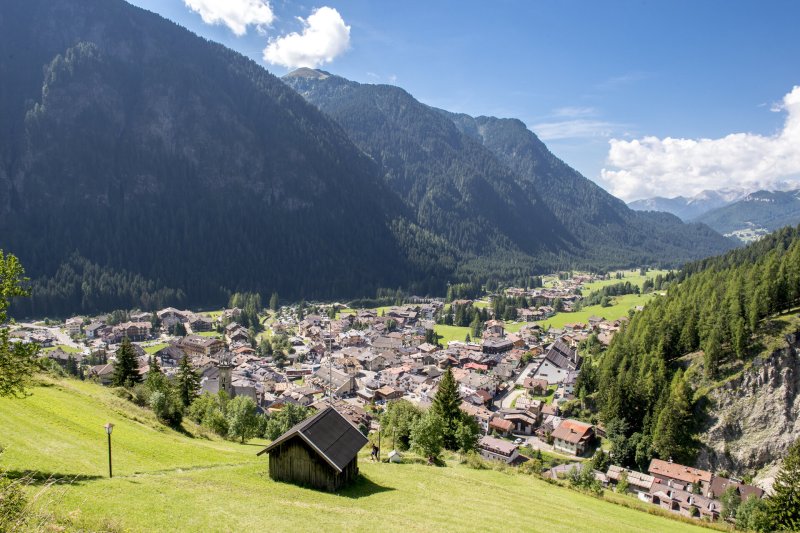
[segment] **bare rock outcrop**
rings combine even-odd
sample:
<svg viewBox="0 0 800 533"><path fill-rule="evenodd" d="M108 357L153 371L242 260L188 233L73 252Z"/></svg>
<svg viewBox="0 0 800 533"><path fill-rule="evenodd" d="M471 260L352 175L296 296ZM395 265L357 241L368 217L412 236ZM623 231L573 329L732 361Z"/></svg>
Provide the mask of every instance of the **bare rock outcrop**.
<svg viewBox="0 0 800 533"><path fill-rule="evenodd" d="M790 445L800 436L800 333L786 336L787 346L755 360L752 366L740 376L729 381L723 386L710 392L709 420L705 430L700 437L703 447L698 459L698 466L715 470L727 470L731 475L740 476L756 474L756 480L766 488L770 487L775 474Z"/></svg>

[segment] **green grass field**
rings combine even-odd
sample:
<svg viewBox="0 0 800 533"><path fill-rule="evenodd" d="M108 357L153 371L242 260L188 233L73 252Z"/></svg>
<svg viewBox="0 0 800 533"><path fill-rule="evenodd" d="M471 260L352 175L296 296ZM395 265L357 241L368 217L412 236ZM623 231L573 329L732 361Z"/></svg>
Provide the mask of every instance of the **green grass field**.
<svg viewBox="0 0 800 533"><path fill-rule="evenodd" d="M670 271L666 270L649 270L645 276L640 275L638 269L633 270L628 270L618 271L623 274L623 279L617 279L613 277L613 271L612 274L612 279L593 282L591 283L585 284L582 290L584 296L588 296L590 292L598 290L603 287L616 284L622 282L628 281L641 288L646 279L654 279L658 274L665 275Z"/></svg>
<svg viewBox="0 0 800 533"><path fill-rule="evenodd" d="M469 327L449 326L436 324L434 327L434 331L441 336L440 343L446 347L448 342L453 341L457 341L464 342L467 334L471 335L471 331Z"/></svg>
<svg viewBox="0 0 800 533"><path fill-rule="evenodd" d="M611 503L524 475L466 468L453 460L442 468L413 464L392 465L370 463L364 453L359 462L363 476L356 484L336 495L271 481L266 475L267 459L254 456L264 443L254 442L244 445L201 436L190 423L186 435L160 426L148 412L130 404L97 385L72 380L53 382L34 388L28 399L0 399L0 442L7 447L0 463L14 478L29 470L37 481L30 491L38 494L37 504L67 530L168 531L502 531L689 531L697 527ZM110 421L116 425L112 436L115 478L107 479L106 436L102 425ZM44 478L62 478L71 482L47 487Z"/></svg>
<svg viewBox="0 0 800 533"><path fill-rule="evenodd" d="M149 354L154 354L164 348L168 347L170 345L166 343L158 343L153 345L144 347L145 352Z"/></svg>
<svg viewBox="0 0 800 533"><path fill-rule="evenodd" d="M586 307L579 311L570 313L559 313L548 319L539 322L544 327L563 328L566 324L581 323L585 324L591 316L595 315L608 320L615 320L627 315L628 311L636 306L643 305L653 297L653 293L642 295L626 295L612 298L612 305L604 308L599 305Z"/></svg>
<svg viewBox="0 0 800 533"><path fill-rule="evenodd" d="M55 349L60 349L66 353L81 353L82 349L70 346L64 345L57 345L49 347L41 349L43 352L47 352L57 350Z"/></svg>

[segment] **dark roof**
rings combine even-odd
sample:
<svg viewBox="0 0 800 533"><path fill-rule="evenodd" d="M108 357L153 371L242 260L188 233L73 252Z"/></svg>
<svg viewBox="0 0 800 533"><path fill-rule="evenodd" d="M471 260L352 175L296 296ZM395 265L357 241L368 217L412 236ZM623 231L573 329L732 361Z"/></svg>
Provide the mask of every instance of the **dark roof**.
<svg viewBox="0 0 800 533"><path fill-rule="evenodd" d="M559 339L550 346L546 355L546 359L559 369L575 370L578 368L580 359L576 351L568 346L562 341Z"/></svg>
<svg viewBox="0 0 800 533"><path fill-rule="evenodd" d="M282 435L256 455L267 453L284 442L296 436L300 437L336 470L341 473L368 440L349 420L332 407L328 407L315 415L299 423Z"/></svg>

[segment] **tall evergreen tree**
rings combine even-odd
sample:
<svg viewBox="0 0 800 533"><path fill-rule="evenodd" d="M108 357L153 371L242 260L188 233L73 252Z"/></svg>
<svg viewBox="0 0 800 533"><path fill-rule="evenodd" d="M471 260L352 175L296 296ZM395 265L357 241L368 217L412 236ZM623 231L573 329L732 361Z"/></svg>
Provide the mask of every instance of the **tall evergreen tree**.
<svg viewBox="0 0 800 533"><path fill-rule="evenodd" d="M0 397L7 396L21 396L25 394L26 387L36 368L36 357L38 350L38 344L11 343L9 339L9 329L7 325L7 310L13 297L28 296L28 292L25 287L26 280L22 266L13 254L4 255L0 249Z"/></svg>
<svg viewBox="0 0 800 533"><path fill-rule="evenodd" d="M439 387L432 403L431 409L443 420L445 429L444 434L444 446L448 449L457 449L458 443L456 437L456 433L462 414L460 408L461 402L457 384L453 375L452 370L448 368L439 383Z"/></svg>
<svg viewBox="0 0 800 533"><path fill-rule="evenodd" d="M179 396L185 407L191 405L195 398L200 385L200 379L198 375L191 366L188 360L188 357L184 355L180 362L178 370L176 384Z"/></svg>
<svg viewBox="0 0 800 533"><path fill-rule="evenodd" d="M774 530L800 531L800 439L797 439L790 448L773 486L773 492L768 501L768 513Z"/></svg>
<svg viewBox="0 0 800 533"><path fill-rule="evenodd" d="M279 307L279 297L277 292L273 292L271 296L269 304L270 308L273 312L277 311Z"/></svg>
<svg viewBox="0 0 800 533"><path fill-rule="evenodd" d="M132 384L141 382L141 376L138 370L138 361L134 350L129 338L126 335L116 353L116 361L112 381L113 386L131 386Z"/></svg>
<svg viewBox="0 0 800 533"><path fill-rule="evenodd" d="M692 460L694 447L692 432L693 425L692 394L691 388L684 378L682 370L678 370L673 378L669 397L665 406L660 412L653 436L653 448L661 458L674 460L680 462Z"/></svg>

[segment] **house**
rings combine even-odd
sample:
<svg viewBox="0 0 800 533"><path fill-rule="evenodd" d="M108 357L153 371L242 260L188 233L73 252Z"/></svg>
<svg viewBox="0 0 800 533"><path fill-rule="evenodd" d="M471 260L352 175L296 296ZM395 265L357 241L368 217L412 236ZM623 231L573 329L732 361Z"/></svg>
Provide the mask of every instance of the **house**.
<svg viewBox="0 0 800 533"><path fill-rule="evenodd" d="M659 459L652 459L648 469L649 474L656 478L656 483L666 484L670 484L682 490L690 489L698 484L701 488L704 494L709 490L712 479L711 472L666 461Z"/></svg>
<svg viewBox="0 0 800 533"><path fill-rule="evenodd" d="M376 390L374 396L376 400L391 400L398 399L403 397L403 391L395 388L388 385L384 385Z"/></svg>
<svg viewBox="0 0 800 533"><path fill-rule="evenodd" d="M65 328L67 332L70 336L76 336L81 334L83 323L83 319L80 317L73 317L65 320Z"/></svg>
<svg viewBox="0 0 800 533"><path fill-rule="evenodd" d="M503 414L505 420L511 422L513 426L512 432L516 434L532 435L538 425L538 417L537 415L526 410L518 409L511 409L513 410L504 411Z"/></svg>
<svg viewBox="0 0 800 533"><path fill-rule="evenodd" d="M621 467L616 465L613 465L608 468L607 476L611 484L616 486L623 475L627 477L628 491L637 495L641 499L646 500L646 496L650 491L655 481L653 476Z"/></svg>
<svg viewBox="0 0 800 533"><path fill-rule="evenodd" d="M222 350L225 348L225 344L221 339L212 337L207 337L196 335L188 335L179 341L177 346L189 356L209 356Z"/></svg>
<svg viewBox="0 0 800 533"><path fill-rule="evenodd" d="M517 446L510 442L490 436L484 436L479 440L478 447L480 455L487 459L503 461L508 464L515 462L519 457L519 451Z"/></svg>
<svg viewBox="0 0 800 533"><path fill-rule="evenodd" d="M114 365L109 363L100 365L91 366L86 374L88 379L96 379L102 386L110 386L113 380Z"/></svg>
<svg viewBox="0 0 800 533"><path fill-rule="evenodd" d="M328 407L290 429L256 455L269 454L269 475L271 479L308 486L320 490L337 491L358 477L357 455L360 450L369 440L345 417L332 407Z"/></svg>
<svg viewBox="0 0 800 533"><path fill-rule="evenodd" d="M100 322L92 322L84 328L84 332L87 338L91 339L96 338L101 336L103 331L102 330L107 327L104 323Z"/></svg>
<svg viewBox="0 0 800 533"><path fill-rule="evenodd" d="M490 320L485 323L484 336L496 336L503 337L505 334L505 325L503 321L497 320Z"/></svg>
<svg viewBox="0 0 800 533"><path fill-rule="evenodd" d="M497 337L491 337L486 339L485 339L482 345L482 352L488 354L498 354L508 352L514 348L514 343L510 340Z"/></svg>
<svg viewBox="0 0 800 533"><path fill-rule="evenodd" d="M653 485L647 499L652 503L659 506L664 509L675 512L687 517L698 517L713 521L719 518L722 506L720 501L700 495L694 494L688 491L680 489L668 484L663 484L656 481Z"/></svg>
<svg viewBox="0 0 800 533"><path fill-rule="evenodd" d="M332 394L337 395L348 395L354 393L357 389L355 377L342 371L330 368L326 366L319 369L313 376L314 380L320 384L324 389L332 388Z"/></svg>
<svg viewBox="0 0 800 533"><path fill-rule="evenodd" d="M528 377L523 381L523 386L529 393L533 395L537 395L541 396L547 394L549 385L548 381L545 379L534 378Z"/></svg>
<svg viewBox="0 0 800 533"><path fill-rule="evenodd" d="M560 339L549 346L545 358L545 360L551 363L554 367L568 371L574 371L578 369L580 365L581 359L576 350L570 347Z"/></svg>
<svg viewBox="0 0 800 533"><path fill-rule="evenodd" d="M489 431L493 431L500 435L505 436L510 435L514 429L514 425L512 421L506 420L500 416L495 416L490 419L488 427Z"/></svg>
<svg viewBox="0 0 800 533"><path fill-rule="evenodd" d="M571 419L566 419L552 432L553 445L556 450L575 455L582 455L586 453L594 438L594 430L592 425Z"/></svg>
<svg viewBox="0 0 800 533"><path fill-rule="evenodd" d="M742 502L752 496L761 499L764 495L764 490L755 486L742 483L738 481L719 476L713 475L710 485L705 495L711 498L720 498L728 488L733 487L736 492L740 497Z"/></svg>
<svg viewBox="0 0 800 533"><path fill-rule="evenodd" d="M205 316L201 315L194 315L188 319L188 323L191 328L192 332L211 331L213 324L211 319Z"/></svg>

